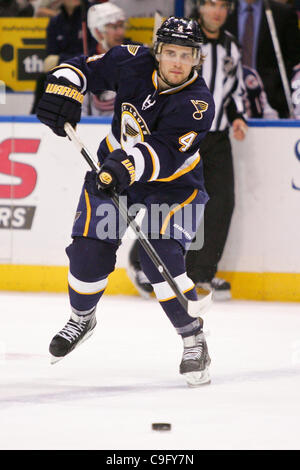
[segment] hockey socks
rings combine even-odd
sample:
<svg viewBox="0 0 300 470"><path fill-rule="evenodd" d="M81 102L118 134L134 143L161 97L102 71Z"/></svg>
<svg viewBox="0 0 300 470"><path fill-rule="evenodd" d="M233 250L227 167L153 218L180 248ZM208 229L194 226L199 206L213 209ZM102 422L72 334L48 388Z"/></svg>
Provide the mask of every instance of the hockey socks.
<svg viewBox="0 0 300 470"><path fill-rule="evenodd" d="M157 298L166 314L178 333L183 337L199 332L202 326L200 319L192 319L180 304L169 284L165 281L144 250L140 246L140 261L144 272L151 283ZM185 271L185 264L183 248L176 240L170 239L151 240L152 245L168 268L170 272L186 297L192 300L197 300L197 294L193 282L187 275Z"/></svg>
<svg viewBox="0 0 300 470"><path fill-rule="evenodd" d="M73 311L77 311L82 314L89 311L95 307L103 294L107 284L108 275L114 270L117 246L113 244L93 239L76 237L66 250L70 263L69 262L68 284L70 303L72 307Z"/></svg>

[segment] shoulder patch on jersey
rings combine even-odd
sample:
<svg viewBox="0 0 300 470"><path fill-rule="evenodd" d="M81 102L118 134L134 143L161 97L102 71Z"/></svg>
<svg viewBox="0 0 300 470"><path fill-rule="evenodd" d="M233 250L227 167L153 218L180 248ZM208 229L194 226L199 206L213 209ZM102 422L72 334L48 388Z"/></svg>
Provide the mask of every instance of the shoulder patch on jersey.
<svg viewBox="0 0 300 470"><path fill-rule="evenodd" d="M203 117L203 113L207 111L208 107L208 103L204 101L200 100L191 100L191 102L194 106L196 109L196 110L193 114L193 118L197 120L201 120Z"/></svg>
<svg viewBox="0 0 300 470"><path fill-rule="evenodd" d="M126 47L129 53L133 55L134 56L135 56L137 52L140 47L141 46L133 45L122 45L122 47Z"/></svg>

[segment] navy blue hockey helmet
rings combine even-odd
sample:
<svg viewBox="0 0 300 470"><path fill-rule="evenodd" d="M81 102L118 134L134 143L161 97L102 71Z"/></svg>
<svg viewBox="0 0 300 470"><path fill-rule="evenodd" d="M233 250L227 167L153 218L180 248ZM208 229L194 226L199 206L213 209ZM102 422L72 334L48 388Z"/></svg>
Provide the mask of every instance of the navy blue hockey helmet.
<svg viewBox="0 0 300 470"><path fill-rule="evenodd" d="M201 31L197 22L193 20L186 18L171 16L162 23L156 34L157 38L157 43L165 43L191 47L198 49L200 49L203 42Z"/></svg>
<svg viewBox="0 0 300 470"><path fill-rule="evenodd" d="M193 56L195 61L194 65L201 63L201 46L203 42L203 39L201 31L197 21L186 18L171 16L165 20L157 31L156 36L156 41L154 47L154 52L155 56L161 53L162 45L166 43L182 46L191 47L193 48Z"/></svg>

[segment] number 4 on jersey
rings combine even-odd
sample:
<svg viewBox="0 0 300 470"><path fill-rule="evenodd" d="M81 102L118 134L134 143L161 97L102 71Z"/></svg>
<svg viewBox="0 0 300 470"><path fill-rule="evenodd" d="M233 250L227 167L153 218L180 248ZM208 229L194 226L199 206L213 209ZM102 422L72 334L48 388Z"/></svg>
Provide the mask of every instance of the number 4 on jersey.
<svg viewBox="0 0 300 470"><path fill-rule="evenodd" d="M197 135L197 133L193 131L190 132L184 135L179 138L179 142L181 146L179 149L182 152L186 152L191 146L193 142Z"/></svg>

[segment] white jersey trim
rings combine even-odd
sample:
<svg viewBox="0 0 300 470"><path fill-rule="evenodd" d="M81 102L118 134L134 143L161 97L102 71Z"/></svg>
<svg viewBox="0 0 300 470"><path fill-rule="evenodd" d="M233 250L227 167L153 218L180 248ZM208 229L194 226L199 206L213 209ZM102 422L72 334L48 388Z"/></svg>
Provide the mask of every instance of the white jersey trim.
<svg viewBox="0 0 300 470"><path fill-rule="evenodd" d="M64 77L71 81L74 85L82 87L81 88L81 93L84 93L87 89L87 80L85 76L81 70L73 66L68 64L63 63L59 65L53 73L53 75L57 77L57 78L62 77ZM70 78L68 77L72 77L72 79Z"/></svg>
<svg viewBox="0 0 300 470"><path fill-rule="evenodd" d="M132 147L127 153L133 157L134 158L135 170L135 181L139 181L143 174L145 169L145 163L144 156L141 151L137 148L136 147Z"/></svg>
<svg viewBox="0 0 300 470"><path fill-rule="evenodd" d="M108 282L107 278L105 279L94 282L87 282L81 281L72 275L70 271L69 270L68 277L68 281L69 285L72 289L78 293L83 294L89 294L89 295L97 293L101 291L102 290L104 290Z"/></svg>
<svg viewBox="0 0 300 470"><path fill-rule="evenodd" d="M150 154L151 158L152 158L153 170L152 174L149 180L147 181L153 181L157 179L160 172L160 163L159 158L153 147L146 142L141 142L140 145L144 145L147 149Z"/></svg>

